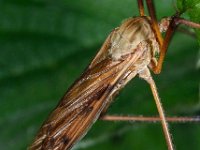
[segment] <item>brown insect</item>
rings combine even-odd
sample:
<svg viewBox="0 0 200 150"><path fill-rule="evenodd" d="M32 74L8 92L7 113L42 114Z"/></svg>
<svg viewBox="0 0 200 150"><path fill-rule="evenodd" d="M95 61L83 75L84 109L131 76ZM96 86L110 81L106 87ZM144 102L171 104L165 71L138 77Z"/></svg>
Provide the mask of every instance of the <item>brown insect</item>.
<svg viewBox="0 0 200 150"><path fill-rule="evenodd" d="M138 0L140 16L135 18L129 18L119 27L112 31L95 57L83 74L72 86L64 96L58 105L41 128L29 150L41 150L45 149L58 150L67 150L71 149L73 145L83 137L91 126L101 115L104 120L130 120L153 121L161 121L163 130L167 144L169 150L173 150L174 148L168 126L166 121L199 121L199 118L191 118L187 117L183 118L166 118L159 98L155 83L151 75L150 70L157 74L161 73L162 64L171 38L175 29L178 24L183 24L200 29L200 24L194 23L181 18L180 18L178 13L171 17L164 18L158 25L153 5L152 0L146 0L150 17L145 16L143 2L142 0ZM159 114L159 118L154 117L150 118L140 117L103 116L112 100L121 89L132 79L137 75L149 83L152 91ZM162 37L161 32L166 32L165 37ZM155 57L159 52L159 58Z"/></svg>

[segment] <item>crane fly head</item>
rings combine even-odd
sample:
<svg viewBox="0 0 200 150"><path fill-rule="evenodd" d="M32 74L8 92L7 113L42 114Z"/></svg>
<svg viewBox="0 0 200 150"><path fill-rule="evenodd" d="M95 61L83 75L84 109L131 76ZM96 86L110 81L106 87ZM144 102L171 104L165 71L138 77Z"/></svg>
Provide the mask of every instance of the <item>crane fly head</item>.
<svg viewBox="0 0 200 150"><path fill-rule="evenodd" d="M172 19L171 17L164 17L164 19L163 17L159 23L159 26L160 32L166 32Z"/></svg>

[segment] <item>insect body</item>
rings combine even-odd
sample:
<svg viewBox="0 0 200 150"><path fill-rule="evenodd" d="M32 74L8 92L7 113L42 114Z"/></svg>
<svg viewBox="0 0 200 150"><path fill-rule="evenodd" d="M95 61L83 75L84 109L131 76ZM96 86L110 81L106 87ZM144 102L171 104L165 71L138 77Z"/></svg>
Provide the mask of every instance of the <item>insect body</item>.
<svg viewBox="0 0 200 150"><path fill-rule="evenodd" d="M138 74L141 74L148 69L146 68L151 64L152 60L155 61L154 55L158 50L158 44L155 38L154 32L152 31L148 17L138 17L136 18L131 18L127 20L118 28L117 28L110 34L97 55L81 77L68 91L59 104L42 127L30 149L69 149L86 133L89 128L99 117L101 113L108 105L119 90L130 80Z"/></svg>
<svg viewBox="0 0 200 150"><path fill-rule="evenodd" d="M181 19L175 17L163 19L158 27L158 25L153 11L153 7L151 1L147 0L147 4L151 18L144 16L144 9L142 0L138 0L141 17L132 18L128 19L122 23L122 25L112 31L95 57L83 74L72 86L64 96L58 105L41 128L29 150L67 150L71 149L73 145L83 137L91 126L100 116L100 115L105 113L109 105L117 93L122 88L132 79L137 75L138 75L149 83L154 97L159 114L167 144L169 150L173 150L174 149L164 113L158 95L155 84L150 74L149 67L154 73L159 73L161 69L163 61L170 38L174 30L175 21L181 21ZM166 32L166 41L163 40L160 32ZM160 56L157 63L156 55L160 52ZM192 23L184 20L183 24L188 24Z"/></svg>

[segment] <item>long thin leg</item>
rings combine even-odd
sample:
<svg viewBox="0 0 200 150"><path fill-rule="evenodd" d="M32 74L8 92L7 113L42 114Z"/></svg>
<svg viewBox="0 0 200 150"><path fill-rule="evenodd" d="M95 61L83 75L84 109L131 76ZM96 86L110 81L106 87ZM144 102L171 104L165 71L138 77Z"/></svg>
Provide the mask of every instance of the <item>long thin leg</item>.
<svg viewBox="0 0 200 150"><path fill-rule="evenodd" d="M158 65L153 68L153 72L157 74L159 74L161 72L162 66L167 50L169 43L174 32L178 24L184 24L191 27L196 28L200 28L200 24L188 21L179 17L181 15L177 13L177 14L173 16L167 31L165 37L166 38L163 38L161 33L159 29L158 23L156 17L155 8L154 10L153 0L146 0L147 5L149 13L149 14L151 18L152 27L155 33L155 35L159 44L160 50L160 54L158 62ZM141 9L141 6L138 8ZM138 2L139 4L139 1Z"/></svg>
<svg viewBox="0 0 200 150"><path fill-rule="evenodd" d="M149 14L151 18L152 27L155 33L155 35L159 44L160 50L160 55L159 57L158 64L154 69L153 67L153 72L157 74L159 74L161 72L162 66L167 50L169 44L172 36L178 24L184 24L191 27L196 28L200 28L200 24L188 21L188 20L183 19L179 17L180 15L178 13L172 17L171 21L166 33L165 37L163 38L161 33L159 29L158 23L156 17L155 9L154 8L153 1L151 0L146 0L147 5L149 13Z"/></svg>
<svg viewBox="0 0 200 150"><path fill-rule="evenodd" d="M144 11L144 7L143 0L138 0L138 4L140 16L144 16L145 15Z"/></svg>
<svg viewBox="0 0 200 150"><path fill-rule="evenodd" d="M162 49L163 42L163 38L159 28L158 23L156 16L155 10L154 8L153 1L151 0L146 0L147 5L150 17L151 17L151 21L153 30L155 31L156 37L160 46L160 49Z"/></svg>
<svg viewBox="0 0 200 150"><path fill-rule="evenodd" d="M161 72L162 66L165 56L169 43L170 40L172 36L175 29L174 28L174 23L172 20L171 22L168 29L166 33L165 39L163 39L162 35L159 28L154 7L153 2L152 0L146 0L147 5L149 13L149 14L151 18L152 27L155 33L155 35L159 44L160 52L159 60L158 61L158 65L153 68L153 72L157 74L159 74Z"/></svg>
<svg viewBox="0 0 200 150"><path fill-rule="evenodd" d="M159 122L161 121L160 117L152 117L136 116L122 116L110 115L107 115L103 116L99 119L106 121L128 121L143 122L151 122L149 123L155 122ZM200 117L166 117L166 120L169 122L183 123L188 122L200 122Z"/></svg>
<svg viewBox="0 0 200 150"><path fill-rule="evenodd" d="M150 72L148 68L146 68L141 72L140 71L139 76L145 80L150 84L150 88L151 88L154 99L158 110L161 121L162 126L166 141L167 142L168 150L174 150L174 149L171 136L169 130L167 122L165 116L164 111L161 104L160 99L158 95L157 89L154 81L151 76Z"/></svg>
<svg viewBox="0 0 200 150"><path fill-rule="evenodd" d="M168 46L175 30L176 28L179 24L183 24L194 28L200 28L200 24L196 23L183 19L179 17L179 14L175 14L177 15L173 16L169 26L166 32L166 35L165 35L163 43L160 48L161 51L160 52L159 60L158 61L158 65L153 69L154 73L159 74L161 71L163 62L168 48Z"/></svg>
<svg viewBox="0 0 200 150"><path fill-rule="evenodd" d="M181 24L183 24L190 27L195 28L199 28L200 30L200 24L198 23L192 22L188 20L178 17L177 17L173 19L175 20L174 21L176 25Z"/></svg>
<svg viewBox="0 0 200 150"><path fill-rule="evenodd" d="M171 38L172 37L174 32L176 28L176 26L174 24L173 18L172 21L171 21L166 33L163 44L162 45L160 49L161 51L160 50L160 55L158 60L158 64L157 64L156 68L153 69L154 73L159 74L161 71L163 62L168 48Z"/></svg>

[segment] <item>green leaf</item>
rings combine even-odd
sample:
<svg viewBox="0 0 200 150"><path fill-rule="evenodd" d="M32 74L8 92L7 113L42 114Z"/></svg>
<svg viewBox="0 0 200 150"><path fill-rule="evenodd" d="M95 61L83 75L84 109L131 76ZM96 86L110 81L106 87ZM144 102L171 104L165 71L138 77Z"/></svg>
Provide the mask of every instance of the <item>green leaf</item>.
<svg viewBox="0 0 200 150"><path fill-rule="evenodd" d="M1 0L0 5L0 80L0 150L18 150L25 149L30 144L39 128L50 112L56 105L67 89L80 75L92 59L99 49L109 33L125 19L132 16L138 16L138 10L136 1L132 0L125 0L121 1L111 0L81 0L77 1L65 0L50 1L46 0ZM162 73L158 76L154 76L156 81L161 99L167 115L171 116L190 115L197 115L199 111L199 70L196 69L198 46L197 40L183 33L177 32L174 37L169 47L167 57L164 64ZM76 149L98 150L102 150L114 149L118 150L131 149L142 149L155 150L166 149L166 145L161 128L160 124L133 123L117 122L109 122L97 121L82 141L76 145ZM148 84L137 77L124 88L111 106L108 113L112 114L127 115L142 115L147 116L158 115ZM170 128L173 135L174 142L177 149L186 150L193 150L200 149L200 128L199 124L187 123L182 124L170 124ZM192 21L199 22L199 1L184 1L178 0L178 8L190 16ZM162 3L156 3L156 11L159 19L165 16L172 16L175 12L172 2L162 0Z"/></svg>
<svg viewBox="0 0 200 150"><path fill-rule="evenodd" d="M177 3L177 5L179 9L179 11L184 13L188 14L191 20L192 21L198 23L200 23L200 0L178 0ZM199 44L200 42L200 29L196 29L195 32L196 30L196 34L198 38Z"/></svg>

